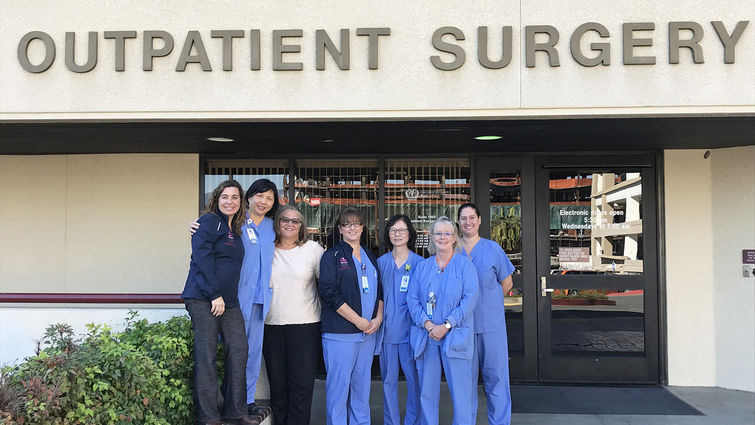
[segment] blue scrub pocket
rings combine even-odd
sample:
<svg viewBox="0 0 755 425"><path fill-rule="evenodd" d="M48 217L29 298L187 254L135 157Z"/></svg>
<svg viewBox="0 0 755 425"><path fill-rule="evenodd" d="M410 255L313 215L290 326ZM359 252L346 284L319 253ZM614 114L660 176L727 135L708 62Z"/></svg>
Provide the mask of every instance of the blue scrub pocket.
<svg viewBox="0 0 755 425"><path fill-rule="evenodd" d="M427 331L425 329L421 329L416 326L411 326L410 331L410 343L413 351L413 355L414 359L418 358L422 355L425 350L429 336Z"/></svg>
<svg viewBox="0 0 755 425"><path fill-rule="evenodd" d="M445 337L443 343L443 349L447 356L451 358L457 358L469 360L473 359L474 341L474 331L469 327L454 327Z"/></svg>

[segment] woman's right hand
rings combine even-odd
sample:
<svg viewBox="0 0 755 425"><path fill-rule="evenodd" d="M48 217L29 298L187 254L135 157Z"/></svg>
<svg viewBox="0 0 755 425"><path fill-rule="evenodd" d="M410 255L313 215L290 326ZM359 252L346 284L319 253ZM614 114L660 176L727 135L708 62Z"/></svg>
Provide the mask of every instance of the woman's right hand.
<svg viewBox="0 0 755 425"><path fill-rule="evenodd" d="M363 332L367 331L370 325L370 320L366 319L367 318L360 317L355 324L359 330Z"/></svg>
<svg viewBox="0 0 755 425"><path fill-rule="evenodd" d="M199 229L200 225L197 218L189 225L189 231L191 235L195 234L198 229Z"/></svg>
<svg viewBox="0 0 755 425"><path fill-rule="evenodd" d="M224 313L225 309L225 304L223 299L222 296L211 301L211 312L215 317L219 317L220 316Z"/></svg>

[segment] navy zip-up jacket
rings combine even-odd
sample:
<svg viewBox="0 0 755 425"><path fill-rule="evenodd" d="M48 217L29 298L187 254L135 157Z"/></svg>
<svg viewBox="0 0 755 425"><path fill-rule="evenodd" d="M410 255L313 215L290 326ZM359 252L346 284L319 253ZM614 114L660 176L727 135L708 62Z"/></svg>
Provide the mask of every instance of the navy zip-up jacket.
<svg viewBox="0 0 755 425"><path fill-rule="evenodd" d="M244 255L244 247L239 234L234 234L228 225L228 217L218 210L214 212L202 215L198 220L200 227L192 236L191 240L192 250L190 268L182 295L184 299L190 298L210 302L222 295L226 307L239 307L238 288L241 266Z"/></svg>
<svg viewBox="0 0 755 425"><path fill-rule="evenodd" d="M322 254L320 265L320 273L318 283L318 291L322 300L321 317L321 329L323 333L362 333L357 327L335 311L345 303L361 316L362 312L361 303L361 284L357 277L356 268L352 256L353 250L348 243L342 241ZM378 272L378 291L372 318L376 317L378 309L378 303L383 300L383 296L379 269L376 258L366 249L364 249L369 259L373 264Z"/></svg>

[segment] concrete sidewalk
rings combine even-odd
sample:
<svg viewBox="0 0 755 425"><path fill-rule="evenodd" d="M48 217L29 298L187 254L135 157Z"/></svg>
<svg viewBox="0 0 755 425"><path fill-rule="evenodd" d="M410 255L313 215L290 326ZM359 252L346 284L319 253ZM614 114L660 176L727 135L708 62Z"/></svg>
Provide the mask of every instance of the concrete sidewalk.
<svg viewBox="0 0 755 425"><path fill-rule="evenodd" d="M706 416L624 415L594 415L532 414L513 413L512 424L517 425L535 424L540 425L695 425L709 424L714 425L755 425L755 393L703 387L668 387L669 391L684 401L703 412ZM324 380L316 380L315 385L315 395L313 400L311 425L326 425ZM383 408L381 383L374 380L371 393L371 416L373 425L383 425ZM451 402L448 390L444 383L441 392L441 418L440 425L450 425L452 421L451 414ZM485 410L485 398L480 389L480 412L477 425L487 425L487 419L484 414ZM269 417L263 424L273 424ZM405 384L401 382L401 390L405 392Z"/></svg>

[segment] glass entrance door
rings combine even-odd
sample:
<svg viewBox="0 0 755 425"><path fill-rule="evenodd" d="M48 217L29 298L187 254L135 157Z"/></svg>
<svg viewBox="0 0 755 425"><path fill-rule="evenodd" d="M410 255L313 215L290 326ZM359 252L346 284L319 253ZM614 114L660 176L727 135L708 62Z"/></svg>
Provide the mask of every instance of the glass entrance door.
<svg viewBox="0 0 755 425"><path fill-rule="evenodd" d="M538 366L540 382L631 383L658 383L658 338L655 170L652 158L589 158L541 158L536 163L536 187L537 267L536 292L538 315Z"/></svg>
<svg viewBox="0 0 755 425"><path fill-rule="evenodd" d="M653 157L556 157L482 157L475 162L474 198L487 221L481 228L482 235L498 242L515 265L514 290L504 298L508 335L511 379L515 382L620 383L655 383L659 381L657 274L655 171Z"/></svg>

